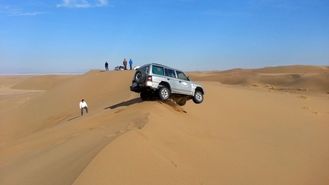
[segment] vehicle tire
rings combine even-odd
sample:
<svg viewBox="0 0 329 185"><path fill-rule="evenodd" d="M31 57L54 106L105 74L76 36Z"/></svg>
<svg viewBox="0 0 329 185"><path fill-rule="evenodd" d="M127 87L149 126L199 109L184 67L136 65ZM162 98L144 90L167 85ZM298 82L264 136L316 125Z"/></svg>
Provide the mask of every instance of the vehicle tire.
<svg viewBox="0 0 329 185"><path fill-rule="evenodd" d="M149 93L146 91L142 91L140 94L140 98L144 101L149 100Z"/></svg>
<svg viewBox="0 0 329 185"><path fill-rule="evenodd" d="M146 76L145 75L145 74L140 71L137 71L135 75L135 78L134 78L137 83L141 83L141 82L145 81Z"/></svg>
<svg viewBox="0 0 329 185"><path fill-rule="evenodd" d="M170 96L171 92L170 92L169 88L165 87L167 86L162 86L161 88L160 86L158 93L159 91L159 97L162 101L167 100L171 97Z"/></svg>
<svg viewBox="0 0 329 185"><path fill-rule="evenodd" d="M175 99L175 102L180 106L184 106L186 104L187 100L185 97L181 97L183 98L179 98Z"/></svg>
<svg viewBox="0 0 329 185"><path fill-rule="evenodd" d="M197 104L199 104L203 102L204 98L203 97L203 93L201 91L197 90L194 95L193 98L193 102Z"/></svg>

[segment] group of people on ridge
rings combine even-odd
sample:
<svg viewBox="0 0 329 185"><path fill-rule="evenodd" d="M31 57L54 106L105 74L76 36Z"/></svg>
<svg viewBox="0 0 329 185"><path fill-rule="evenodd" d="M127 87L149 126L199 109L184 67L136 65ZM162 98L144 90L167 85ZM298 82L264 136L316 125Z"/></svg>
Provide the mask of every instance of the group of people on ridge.
<svg viewBox="0 0 329 185"><path fill-rule="evenodd" d="M128 70L128 63L126 59L127 58L124 58L123 62L122 65L123 63L123 68L124 70ZM129 69L132 70L133 68L133 62L131 58L129 61ZM108 71L109 71L109 64L106 60L105 65L105 70Z"/></svg>

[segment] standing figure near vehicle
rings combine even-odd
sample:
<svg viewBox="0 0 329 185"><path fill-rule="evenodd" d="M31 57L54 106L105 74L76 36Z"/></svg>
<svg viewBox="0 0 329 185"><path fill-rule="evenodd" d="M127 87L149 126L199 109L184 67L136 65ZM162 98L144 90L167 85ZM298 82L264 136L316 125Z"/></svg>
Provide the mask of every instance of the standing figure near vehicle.
<svg viewBox="0 0 329 185"><path fill-rule="evenodd" d="M127 61L125 57L123 61L124 70L127 70Z"/></svg>
<svg viewBox="0 0 329 185"><path fill-rule="evenodd" d="M129 61L130 70L132 70L133 62L131 58Z"/></svg>
<svg viewBox="0 0 329 185"><path fill-rule="evenodd" d="M79 105L81 113L81 116L83 116L84 108L86 111L87 114L88 112L88 106L85 100L83 99L82 99Z"/></svg>
<svg viewBox="0 0 329 185"><path fill-rule="evenodd" d="M108 71L109 71L109 65L107 61L105 63L105 70Z"/></svg>

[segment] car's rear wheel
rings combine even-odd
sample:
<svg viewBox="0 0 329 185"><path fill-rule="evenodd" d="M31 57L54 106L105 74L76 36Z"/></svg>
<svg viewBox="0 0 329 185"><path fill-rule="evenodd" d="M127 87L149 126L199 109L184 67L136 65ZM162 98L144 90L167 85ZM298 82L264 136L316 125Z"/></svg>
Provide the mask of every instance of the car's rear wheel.
<svg viewBox="0 0 329 185"><path fill-rule="evenodd" d="M194 95L193 100L194 103L198 104L202 103L204 99L203 94L201 91L197 90Z"/></svg>
<svg viewBox="0 0 329 185"><path fill-rule="evenodd" d="M165 87L167 86L164 86L160 87L159 91L159 95L160 99L164 101L164 100L168 100L170 96L171 92L170 92L169 88Z"/></svg>

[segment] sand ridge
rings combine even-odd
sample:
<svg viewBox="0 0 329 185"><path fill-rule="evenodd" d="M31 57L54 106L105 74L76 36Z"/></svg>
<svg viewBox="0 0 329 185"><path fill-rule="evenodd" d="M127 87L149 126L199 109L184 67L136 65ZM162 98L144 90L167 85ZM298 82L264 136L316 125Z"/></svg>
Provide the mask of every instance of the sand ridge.
<svg viewBox="0 0 329 185"><path fill-rule="evenodd" d="M7 87L1 89L7 94L0 99L1 110L0 135L0 184L9 185L51 185L56 184L63 185L144 184L177 184L181 185L206 184L324 184L328 184L329 149L328 142L329 99L327 94L310 91L306 93L287 93L280 91L268 91L267 87L248 88L217 83L221 76L217 74L197 73L191 74L206 88L205 103L196 106L191 100L184 107L176 106L173 102L141 101L136 94L129 91L129 87L133 73L129 71L111 72L103 72L95 70L82 75L66 77L43 76L23 78L18 81L5 79ZM91 112L84 117L79 116L78 104L81 98L86 98ZM291 66L289 69L279 68L265 76L269 78L278 73L295 74ZM315 67L310 71L302 74L311 77L319 68ZM32 89L43 89L32 93ZM20 86L21 90L11 88ZM260 75L265 73L263 68ZM295 70L300 73L301 68ZM241 78L237 75L237 81ZM314 85L324 84L321 82Z"/></svg>

